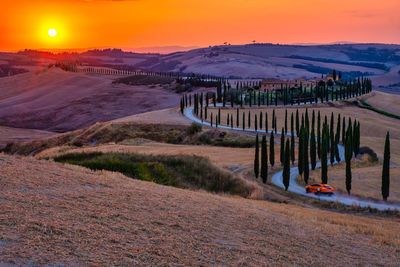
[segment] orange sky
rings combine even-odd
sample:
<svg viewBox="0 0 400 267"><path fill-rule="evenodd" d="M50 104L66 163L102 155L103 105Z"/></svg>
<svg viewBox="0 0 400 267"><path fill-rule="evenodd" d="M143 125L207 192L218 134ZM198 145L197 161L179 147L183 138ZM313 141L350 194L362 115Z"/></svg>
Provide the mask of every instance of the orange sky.
<svg viewBox="0 0 400 267"><path fill-rule="evenodd" d="M372 42L400 43L400 0L271 0L141 0L121 1L99 0L1 0L0 50L7 51L29 48L80 48L109 46L126 48L175 45L188 46L207 46L228 42L234 44L249 43L253 40L260 42L285 43L325 43L337 41ZM55 28L58 32L57 38L48 37L47 32L49 28Z"/></svg>

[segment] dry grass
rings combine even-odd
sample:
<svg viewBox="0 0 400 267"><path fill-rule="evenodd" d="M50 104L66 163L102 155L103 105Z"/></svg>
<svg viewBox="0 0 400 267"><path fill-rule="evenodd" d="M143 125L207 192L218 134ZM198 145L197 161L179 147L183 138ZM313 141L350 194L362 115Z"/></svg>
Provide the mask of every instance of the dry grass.
<svg viewBox="0 0 400 267"><path fill-rule="evenodd" d="M398 266L400 257L399 243L400 239L398 230L400 223L398 219L350 215L261 201L256 201L178 189L130 179L119 174L107 172L92 172L84 168L28 158L0 155L1 160L0 187L1 191L0 236L1 241L0 262L21 265L100 265L104 266L117 265L252 265L323 265L342 266L367 265Z"/></svg>
<svg viewBox="0 0 400 267"><path fill-rule="evenodd" d="M400 116L400 95L397 95L385 93L377 91L375 91L363 98L366 102L375 108L394 114Z"/></svg>
<svg viewBox="0 0 400 267"><path fill-rule="evenodd" d="M360 121L361 127L361 146L367 146L373 149L381 160L383 156L384 143L386 131L390 131L391 141L391 184L389 201L398 201L400 193L400 182L399 178L400 168L400 133L399 120L387 117L366 109L361 109L352 105L341 103L335 103L334 106L326 104L318 104L308 105L308 110L311 124L311 114L314 109L316 113L320 110L322 119L327 115L329 123L331 113L334 112L335 124L339 113L346 118L346 126L348 117ZM381 175L382 167L380 164L366 168L353 169L353 181L352 192L360 196L381 199L380 194ZM272 113L274 108L277 116L277 122L279 131L284 125L285 108L279 107L260 108L256 107L250 109L248 108L240 110L240 127L242 127L241 120L243 110L246 115L246 129L247 127L247 118L249 110L251 110L252 126L254 128L254 114L259 115L261 110L263 113L268 112L269 120L269 128L271 131ZM343 168L335 169L330 168L328 172L329 181L332 185L342 189L344 185L345 174ZM373 93L368 98L368 102L374 101L374 104L382 102L381 105L387 105L383 102L387 100L387 94ZM221 109L221 123L226 125L226 118L227 114L233 114L236 119L236 109ZM296 109L299 109L300 117L305 111L305 107L287 107L288 113L288 127L290 132L290 116L293 111L295 116ZM400 109L400 102L393 103L389 101L392 109ZM320 172L318 171L313 174L315 180L320 181ZM218 110L210 106L209 113L217 114ZM280 138L276 138L278 143ZM386 98L382 98L384 94Z"/></svg>

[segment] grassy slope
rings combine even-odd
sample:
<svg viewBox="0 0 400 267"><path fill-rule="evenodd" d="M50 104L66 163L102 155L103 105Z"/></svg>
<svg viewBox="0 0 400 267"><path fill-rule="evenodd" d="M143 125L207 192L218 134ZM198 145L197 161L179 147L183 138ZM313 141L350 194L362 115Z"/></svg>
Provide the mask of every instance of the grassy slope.
<svg viewBox="0 0 400 267"><path fill-rule="evenodd" d="M370 110L362 109L352 105L336 103L334 106L325 104L312 105L308 105L308 109L311 124L311 119L312 109L316 112L320 111L322 120L327 114L329 123L331 112L334 112L335 124L337 119L337 114L341 113L341 117L346 116L346 126L348 122L348 117L359 120L361 125L361 146L367 146L373 149L377 154L379 158L383 158L384 141L386 135L386 131L390 131L391 139L391 194L396 202L400 193L400 167L400 133L399 120L382 115ZM382 166L379 164L369 168L356 169L355 173L353 191L359 195L380 199L381 170ZM262 110L264 117L266 111L268 112L269 124L269 130L271 130L273 108L277 116L277 122L279 131L284 125L284 117L286 108L274 107L262 108L255 107L244 109L246 120L246 129L249 109L251 111L252 127L254 129L254 114L258 115ZM343 168L338 171L332 170L329 167L328 175L335 179L337 184L345 185L345 177ZM287 107L288 113L288 128L290 132L290 116L293 111L294 115L298 108L301 120L301 114L305 112L305 108L294 106L292 107ZM236 110L227 109L221 109L221 121L223 125L226 124L226 117L228 113L234 115L234 122L236 118ZM399 109L400 103L389 103L392 109ZM214 108L209 108L208 112L216 114L219 112ZM375 96L379 96L380 94L370 95L368 101L374 100ZM240 127L242 127L242 114L243 110L240 110ZM320 179L318 171L315 175L316 180ZM280 136L275 138L279 143ZM378 98L374 102L381 102ZM367 178L369 182L364 182ZM334 127L336 133L336 124Z"/></svg>
<svg viewBox="0 0 400 267"><path fill-rule="evenodd" d="M0 174L1 199L0 228L1 249L0 261L18 264L39 264L52 263L72 265L92 264L97 265L164 265L168 264L197 265L223 264L232 265L274 265L278 262L282 264L319 265L376 265L395 266L399 264L400 252L399 220L394 218L369 217L334 213L290 205L248 200L178 189L130 179L116 173L100 172L95 173L84 168L28 158L0 155L2 170Z"/></svg>

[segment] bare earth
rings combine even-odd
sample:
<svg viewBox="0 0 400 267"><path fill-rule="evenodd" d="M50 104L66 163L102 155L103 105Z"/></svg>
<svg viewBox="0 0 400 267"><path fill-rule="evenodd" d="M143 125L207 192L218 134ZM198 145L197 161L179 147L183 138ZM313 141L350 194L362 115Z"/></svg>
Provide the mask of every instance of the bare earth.
<svg viewBox="0 0 400 267"><path fill-rule="evenodd" d="M59 132L63 132L89 126L97 122L107 121L131 115L164 108L175 107L179 104L180 95L160 88L153 88L142 86L112 85L113 76L105 76L88 75L81 73L73 73L53 68L49 69L45 68L39 71L34 71L0 79L0 122L8 126L22 128L38 129Z"/></svg>
<svg viewBox="0 0 400 267"><path fill-rule="evenodd" d="M349 215L300 207L287 204L279 204L177 189L131 179L115 173L103 172L93 172L81 167L64 165L28 158L0 155L1 172L0 176L1 198L0 229L1 237L0 262L21 265L53 264L58 265L139 265L143 266L158 265L263 265L319 265L344 266L365 265L398 266L400 257L400 236L398 230L400 223L398 219ZM328 252L330 261L325 260Z"/></svg>

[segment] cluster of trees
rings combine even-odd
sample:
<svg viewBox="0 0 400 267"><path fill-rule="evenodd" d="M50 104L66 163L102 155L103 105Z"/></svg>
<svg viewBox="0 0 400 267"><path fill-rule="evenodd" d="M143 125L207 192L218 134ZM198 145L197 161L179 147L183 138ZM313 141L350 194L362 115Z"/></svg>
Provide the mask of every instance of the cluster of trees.
<svg viewBox="0 0 400 267"><path fill-rule="evenodd" d="M236 106L242 107L246 105L250 107L255 106L268 106L281 104L286 105L314 103L321 103L338 100L342 100L362 95L368 93L372 90L372 84L370 79L363 78L348 82L343 81L340 85L332 86L328 86L324 83L323 83L311 88L304 88L301 86L298 88L282 88L281 90L267 91L256 90L259 86L257 82L239 83L236 84L237 89L232 89L231 85L227 81L222 79L218 80L209 80L205 81L199 80L199 84L208 85L206 86L216 84L216 93L212 92L206 93L206 105L208 105L210 97L216 98L213 102L214 106L218 103L222 103L223 108L230 104L232 108ZM255 86L250 90L242 91L243 86ZM193 96L199 98L200 95ZM186 98L186 96L182 96L182 98Z"/></svg>
<svg viewBox="0 0 400 267"><path fill-rule="evenodd" d="M295 163L295 131L297 131L298 141L297 165L299 173L304 179L304 183L308 184L309 174L310 169L315 170L318 157L321 162L321 183L328 184L328 163L333 164L341 161L338 145L341 141L345 149L346 177L345 182L348 195L351 191L352 176L351 165L351 160L359 154L360 150L360 123L354 119L354 123L349 117L347 124L345 117L341 118L340 113L335 124L334 113L331 113L330 123L328 123L327 115L322 122L320 112L318 111L317 120L313 109L312 115L311 124L308 117L308 111L307 109L300 122L298 110L296 112L296 123L294 123L293 112L291 116L291 136L285 140L286 130L282 127L280 145L280 162L283 167L283 183L287 191L290 180L290 165ZM268 154L266 135L263 135L261 145L261 173L260 169L259 142L257 133L256 142L254 166L254 172L257 179L260 173L263 183L267 183L268 173L268 161L272 167L275 163L274 144L274 132L272 131L270 137L269 161ZM389 195L390 179L390 148L389 131L386 136L382 176L382 197L386 201ZM287 112L285 112L285 119L287 119ZM333 128L336 123L336 131Z"/></svg>
<svg viewBox="0 0 400 267"><path fill-rule="evenodd" d="M321 160L321 177L322 183L328 183L328 162L332 165L336 162L341 162L338 144L341 142L346 145L346 154L349 160L359 154L360 148L360 124L357 120L352 121L350 117L346 124L346 118L338 114L336 122L332 111L329 123L327 115L322 121L320 110L316 115L315 110L311 112L311 120L307 109L301 114L301 118L298 110L290 115L290 137L286 141L284 136L288 134L288 114L286 109L284 125L281 130L280 153L280 161L283 167L289 168L284 173L286 178L290 177L290 161L293 165L297 157L298 164L297 167L306 184L308 183L310 167L313 171L316 167L317 159ZM270 162L273 167L274 161L274 156L273 152L274 148L274 131L276 132L276 118L275 111L273 111L272 118L272 130L270 140ZM295 151L295 136L298 136L298 152L296 158ZM346 180L346 186L348 183L351 190L351 178ZM268 158L268 155L263 154L266 149L262 150L262 158ZM257 165L255 162L255 172L257 178L258 176ZM268 132L268 119L266 119L266 132ZM258 148L258 141L256 141L256 155ZM268 169L268 167L262 167L261 169ZM268 118L267 112L264 117ZM257 155L255 161L259 160ZM351 177L351 167L349 176ZM257 123L257 118L254 122Z"/></svg>

